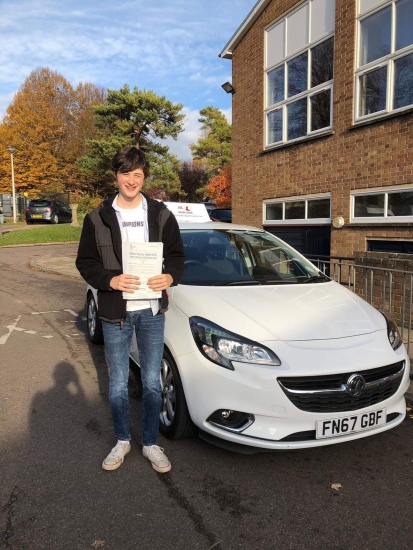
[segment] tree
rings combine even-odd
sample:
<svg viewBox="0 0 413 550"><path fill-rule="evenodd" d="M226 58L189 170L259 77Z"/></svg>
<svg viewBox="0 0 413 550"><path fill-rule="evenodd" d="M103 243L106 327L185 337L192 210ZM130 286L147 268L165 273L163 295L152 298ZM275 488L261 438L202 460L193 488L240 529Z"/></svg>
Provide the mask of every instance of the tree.
<svg viewBox="0 0 413 550"><path fill-rule="evenodd" d="M231 126L228 122L224 114L217 108L209 106L201 110L199 120L202 124L201 129L203 133L196 144L191 144L190 147L194 161L202 162L208 169L211 175L215 175L227 164L231 164L231 152L232 148L231 139Z"/></svg>
<svg viewBox="0 0 413 550"><path fill-rule="evenodd" d="M179 164L178 159L169 153L169 148L160 144L159 140L169 137L176 139L183 130L183 123L182 104L175 104L152 91L140 90L136 87L131 91L128 85L124 85L120 90L108 90L107 99L105 103L94 107L94 120L98 130L98 134L95 139L87 140L88 154L79 160L78 164L84 173L99 173L102 182L107 188L113 185L113 176L110 169L111 160L115 153L122 147L135 145L146 153L150 162L152 175L146 184L149 194L167 196L173 193L181 193L181 189L177 171Z"/></svg>
<svg viewBox="0 0 413 550"><path fill-rule="evenodd" d="M205 168L192 162L184 161L178 170L178 175L184 195L175 194L170 197L170 200L179 202L183 200L193 203L200 202L204 193L207 176Z"/></svg>
<svg viewBox="0 0 413 550"><path fill-rule="evenodd" d="M81 174L76 164L76 158L84 153L84 137L93 137L95 130L90 121L92 103L101 102L105 91L89 83L80 84L76 90L71 85L62 75L47 68L40 68L33 71L19 89L0 126L0 189L4 192L10 192L10 158L4 147L11 145L18 149L15 158L15 178L17 192L28 191L33 196L46 192L79 191L81 187Z"/></svg>
<svg viewBox="0 0 413 550"><path fill-rule="evenodd" d="M232 176L231 165L225 165L220 171L218 175L210 179L206 187L206 192L209 198L215 203L217 207L226 208L230 208L232 201L232 191L231 193Z"/></svg>

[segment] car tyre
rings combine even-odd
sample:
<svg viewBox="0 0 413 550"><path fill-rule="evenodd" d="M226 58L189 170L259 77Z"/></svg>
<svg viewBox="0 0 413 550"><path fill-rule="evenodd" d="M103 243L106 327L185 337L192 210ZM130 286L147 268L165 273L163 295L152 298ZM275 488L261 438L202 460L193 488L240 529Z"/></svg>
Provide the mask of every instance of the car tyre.
<svg viewBox="0 0 413 550"><path fill-rule="evenodd" d="M52 218L50 223L53 224L58 224L59 222L59 218L57 214L54 214Z"/></svg>
<svg viewBox="0 0 413 550"><path fill-rule="evenodd" d="M28 225L32 225L33 223L33 221L26 220L26 224Z"/></svg>
<svg viewBox="0 0 413 550"><path fill-rule="evenodd" d="M176 364L168 350L164 349L160 375L162 391L162 400L160 416L160 432L169 439L176 440L193 437L197 433L197 429L191 419L188 409L181 379Z"/></svg>
<svg viewBox="0 0 413 550"><path fill-rule="evenodd" d="M102 324L98 316L98 312L95 299L92 293L89 293L87 300L87 335L90 341L94 344L103 344L103 337Z"/></svg>

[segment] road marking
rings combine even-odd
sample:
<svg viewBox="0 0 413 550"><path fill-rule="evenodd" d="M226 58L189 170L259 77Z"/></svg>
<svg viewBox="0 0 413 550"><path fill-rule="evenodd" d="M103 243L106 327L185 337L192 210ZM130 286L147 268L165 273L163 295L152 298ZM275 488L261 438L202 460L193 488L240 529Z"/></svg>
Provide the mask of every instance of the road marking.
<svg viewBox="0 0 413 550"><path fill-rule="evenodd" d="M27 330L21 327L17 327L17 323L20 321L21 315L13 323L4 327L8 329L8 333L0 336L0 345L4 345L7 341L13 331L22 332L33 335L38 334L38 331L31 330ZM64 310L55 310L35 312L31 312L31 315L43 315L53 313L61 313L66 312L79 319L86 321L88 318L84 317L70 309L66 309ZM52 335L43 335L39 334L42 338L49 339L55 337ZM72 336L79 336L79 333L73 333ZM78 321L64 321L71 323L75 323ZM69 335L65 335L69 338L72 337Z"/></svg>
<svg viewBox="0 0 413 550"><path fill-rule="evenodd" d="M88 320L87 319L87 318L78 314L72 310L70 309L66 309L64 310L54 310L38 312L31 312L31 315L40 315L54 313L61 313L66 312L74 316L75 317L79 318L84 321ZM66 321L64 322L68 322L70 321ZM71 321L74 322L76 321Z"/></svg>
<svg viewBox="0 0 413 550"><path fill-rule="evenodd" d="M14 324L9 325L5 328L8 328L9 332L6 334L0 337L0 345L4 345L7 341L10 335L15 329L17 324L21 317L21 314L16 320Z"/></svg>
<svg viewBox="0 0 413 550"><path fill-rule="evenodd" d="M68 309L66 309L62 311L65 311L76 317L77 317L81 316L73 311L74 310Z"/></svg>
<svg viewBox="0 0 413 550"><path fill-rule="evenodd" d="M4 345L7 341L10 335L13 331L20 332L22 332L33 335L38 334L38 331L29 330L19 327L16 326L21 317L21 314L16 320L14 324L11 324L4 327L8 328L9 332L6 334L0 337L0 345ZM46 335L41 337L48 339L54 337L51 335Z"/></svg>

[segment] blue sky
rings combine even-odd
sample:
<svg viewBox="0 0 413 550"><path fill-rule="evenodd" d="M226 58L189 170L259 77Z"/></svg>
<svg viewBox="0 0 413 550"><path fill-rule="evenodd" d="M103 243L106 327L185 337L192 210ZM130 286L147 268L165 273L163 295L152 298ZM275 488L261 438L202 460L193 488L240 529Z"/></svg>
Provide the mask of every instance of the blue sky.
<svg viewBox="0 0 413 550"><path fill-rule="evenodd" d="M81 81L90 81L110 89L119 89L124 83L144 89L151 89L173 101L183 103L186 116L186 128L177 143L169 143L171 151L184 160L191 159L188 144L197 140L199 130L198 111L207 105L213 105L224 111L231 121L231 96L222 90L221 84L231 79L231 61L218 58L219 53L254 5L257 0L119 0L112 2L101 0L0 0L0 117L4 113L14 94L33 69L46 66L59 72L75 86Z"/></svg>

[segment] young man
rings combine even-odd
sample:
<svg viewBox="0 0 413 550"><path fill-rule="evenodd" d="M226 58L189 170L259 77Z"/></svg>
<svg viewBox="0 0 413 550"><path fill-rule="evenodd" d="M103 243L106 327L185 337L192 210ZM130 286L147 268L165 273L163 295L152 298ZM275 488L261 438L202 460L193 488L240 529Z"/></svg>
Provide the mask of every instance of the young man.
<svg viewBox="0 0 413 550"><path fill-rule="evenodd" d="M106 470L115 470L123 463L125 455L130 451L130 434L128 396L129 353L133 332L136 332L140 360L143 392L142 403L142 432L143 456L150 460L154 469L159 472L168 472L171 468L171 464L161 448L157 444L161 398L160 369L164 343L164 314L168 305L167 288L178 283L182 276L185 258L182 241L176 219L163 203L151 199L141 192L145 179L149 174L149 164L143 152L133 147L121 149L112 160L112 170L119 186L119 193L104 202L85 217L76 263L78 269L85 281L98 290L99 316L102 322L107 361L110 375L109 398L117 443L103 462L102 467ZM122 291L139 295L140 277L124 274L122 270L122 245L123 241L134 242L163 242L163 273L148 279L148 286L155 291L162 291L162 298L151 300L123 300Z"/></svg>

